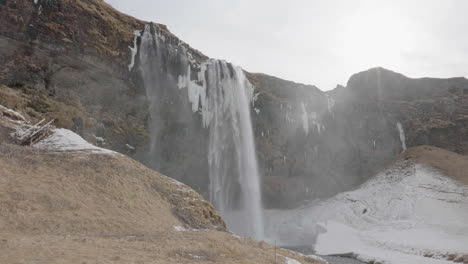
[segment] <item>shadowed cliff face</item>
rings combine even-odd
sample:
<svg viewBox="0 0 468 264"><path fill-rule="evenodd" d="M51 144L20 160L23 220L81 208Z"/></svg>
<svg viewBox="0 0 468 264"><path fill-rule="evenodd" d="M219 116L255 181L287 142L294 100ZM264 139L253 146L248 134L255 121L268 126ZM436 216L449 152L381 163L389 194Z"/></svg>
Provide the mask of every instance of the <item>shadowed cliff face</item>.
<svg viewBox="0 0 468 264"><path fill-rule="evenodd" d="M142 32L147 23L119 13L103 2L95 0L59 0L46 3L23 0L11 1L0 1L0 103L20 111L33 120L47 118L56 120L56 125L74 130L91 142L130 155L165 174L185 182L208 198L208 130L204 128L199 112L193 112L187 89L178 89L179 77L187 70L187 61L181 60L189 51L194 64L200 64L208 58L179 40L162 25L154 24L154 28L164 37L163 50L167 51L183 45L179 55L163 54L161 60L151 60L152 65L142 63L140 56L141 37L135 38L134 31ZM340 86L329 92L323 92L313 86L294 83L263 74L245 74L255 88L251 113L260 172L262 176L263 202L268 207L294 207L308 199L329 196L359 184L383 167L402 151L402 144L397 124L401 123L407 147L425 144L444 148L462 154L468 154L468 80L463 78L443 79L414 79L380 68L375 68L352 76L346 87ZM146 79L155 85L150 89L160 96L154 100L144 85ZM147 157L151 151L157 151L161 161L157 165ZM149 66L159 69L156 75L145 75L141 69ZM157 135L148 133L156 123L160 125ZM150 145L152 135L159 145L151 150ZM157 117L149 115L152 108L158 109ZM194 70L188 78L193 81L198 73ZM136 64L128 70L133 57Z"/></svg>
<svg viewBox="0 0 468 264"><path fill-rule="evenodd" d="M426 78L420 79L412 79L400 74L379 67L353 75L350 79L346 87L338 86L335 90L324 93L311 86L307 86L260 74L253 74L249 76L259 92L256 108L261 110L254 116L255 130L259 152L259 158L264 174L264 194L267 205L272 207L297 205L306 199L312 199L348 189L358 184L379 171L403 151L402 135L407 148L424 144L433 145L466 155L468 139L468 80L463 78L441 79ZM397 129L400 122L403 134ZM303 129L306 122L309 129Z"/></svg>

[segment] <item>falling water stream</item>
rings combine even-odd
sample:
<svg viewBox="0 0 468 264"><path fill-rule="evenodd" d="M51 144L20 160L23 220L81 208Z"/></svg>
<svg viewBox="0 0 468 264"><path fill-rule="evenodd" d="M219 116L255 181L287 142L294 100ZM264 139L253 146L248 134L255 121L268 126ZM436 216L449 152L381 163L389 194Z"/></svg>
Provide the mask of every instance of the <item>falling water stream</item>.
<svg viewBox="0 0 468 264"><path fill-rule="evenodd" d="M152 134L149 156L154 156L158 147L157 135L159 124L170 120L161 120L158 111L161 111L162 86L169 86L169 82L176 83L175 89L187 89L187 97L192 109L194 118L199 112L202 117L203 127L209 130L209 137L207 149L207 156L210 185L209 190L209 198L224 218L230 230L237 234L254 238L261 241L264 237L263 215L260 186L260 179L256 155L251 117L251 103L253 99L253 87L247 79L242 69L224 61L211 59L199 64L194 61L191 54L184 46L167 44L163 36L159 35L154 27L148 25L141 36L141 43L139 53L140 69L150 106L151 124L150 130ZM170 67L177 69L177 74L172 73L173 78L163 70Z"/></svg>
<svg viewBox="0 0 468 264"><path fill-rule="evenodd" d="M400 122L397 122L397 128L399 132L400 142L401 140L402 151L406 151L407 150L406 141L405 133L402 125Z"/></svg>
<svg viewBox="0 0 468 264"><path fill-rule="evenodd" d="M225 217L228 225L234 232L246 236L252 236L257 239L263 239L262 211L259 178L250 111L250 101L252 97L253 88L247 80L242 70L223 61L212 60L203 65L206 66L208 111L211 115L209 149L210 198L215 205Z"/></svg>

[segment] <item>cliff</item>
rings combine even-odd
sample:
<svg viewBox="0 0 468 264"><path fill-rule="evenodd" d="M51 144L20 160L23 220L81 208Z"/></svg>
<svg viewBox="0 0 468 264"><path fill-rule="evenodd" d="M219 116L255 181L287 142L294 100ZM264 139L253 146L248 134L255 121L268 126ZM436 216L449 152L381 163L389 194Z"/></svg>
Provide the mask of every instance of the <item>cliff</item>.
<svg viewBox="0 0 468 264"><path fill-rule="evenodd" d="M152 54L153 71L151 88L142 73L141 51L141 34L149 23L120 13L100 0L58 0L54 1L2 0L0 4L0 103L23 113L31 120L46 118L54 119L57 126L73 130L92 143L126 154L163 173L186 183L208 198L208 174L207 131L203 126L199 109L193 109L186 90L178 87L179 76L185 76L188 62L192 71L188 79L193 81L200 70L196 68L208 58L179 39L160 24L151 24L152 32L158 36L161 53ZM246 73L254 88L255 101L252 106L252 117L260 169L263 176L264 203L268 207L294 207L309 199L329 196L357 185L386 166L405 146L432 145L466 155L468 151L468 80L463 78L443 79L424 78L415 80L379 67L352 76L345 88L341 86L330 92L323 92L313 86L295 83L263 74ZM158 141L157 147L150 146Z"/></svg>

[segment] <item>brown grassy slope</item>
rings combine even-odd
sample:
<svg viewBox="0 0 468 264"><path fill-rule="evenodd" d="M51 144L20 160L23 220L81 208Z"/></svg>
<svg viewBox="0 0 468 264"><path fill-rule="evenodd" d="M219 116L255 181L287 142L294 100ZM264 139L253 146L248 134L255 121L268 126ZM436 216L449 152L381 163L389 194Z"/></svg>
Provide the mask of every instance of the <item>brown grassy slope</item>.
<svg viewBox="0 0 468 264"><path fill-rule="evenodd" d="M468 185L468 156L461 155L456 153L439 148L431 146L419 146L417 147L411 148L402 154L402 158L414 161L414 162L427 165L441 172L445 175L457 180L463 183Z"/></svg>
<svg viewBox="0 0 468 264"><path fill-rule="evenodd" d="M142 30L146 22L122 13L116 10L102 0L55 0L48 4L42 4L41 9L30 0L19 0L17 1L8 1L4 4L0 4L0 35L22 41L26 44L38 44L52 47L63 52L75 51L83 55L90 55L109 59L121 66L125 67L129 64L130 52L128 46L133 44L133 30ZM169 38L178 39L170 32L165 25L157 24L158 28ZM192 49L197 58L206 58L202 53Z"/></svg>
<svg viewBox="0 0 468 264"><path fill-rule="evenodd" d="M131 159L121 156L82 154L52 154L39 152L31 148L3 145L0 150L2 154L0 162L2 180L0 187L2 189L0 199L7 210L0 221L0 231L15 230L26 233L83 234L113 233L111 234L136 234L166 230L178 225L190 228L225 230L224 223L211 205L195 192L187 187L150 170Z"/></svg>
<svg viewBox="0 0 468 264"><path fill-rule="evenodd" d="M137 162L121 155L114 156L83 153L70 153L54 154L30 148L0 144L0 263L191 263L274 263L274 246L236 237L224 231L224 223L210 204L194 191L185 186L146 168ZM312 260L278 249L279 254L295 258L304 263L317 263ZM191 231L177 231L174 226L181 226Z"/></svg>

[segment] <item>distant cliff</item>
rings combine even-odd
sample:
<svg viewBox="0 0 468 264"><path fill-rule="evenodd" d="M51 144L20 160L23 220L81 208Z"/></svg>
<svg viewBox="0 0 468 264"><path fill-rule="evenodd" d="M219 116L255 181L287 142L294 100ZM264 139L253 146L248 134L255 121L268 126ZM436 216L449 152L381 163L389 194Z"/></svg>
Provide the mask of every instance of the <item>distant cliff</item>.
<svg viewBox="0 0 468 264"><path fill-rule="evenodd" d="M154 29L161 37L161 44L168 52L154 55L161 67L154 89L161 96L158 137L161 142L157 149L159 156L158 165L148 158L152 136L149 132L151 127L150 102L140 67L139 48L141 41L139 35L148 23L122 14L100 0L58 0L54 1L2 0L0 7L0 104L20 111L32 119L53 118L58 126L73 130L91 142L129 155L167 175L185 182L207 197L208 175L206 139L208 132L203 127L198 108L194 113L186 90L178 86L179 78L187 69L178 58L189 58L193 65L207 61L207 57L180 40L160 24L154 24ZM263 176L264 203L268 207L293 207L308 199L332 195L362 182L394 159L406 146L431 145L464 154L468 154L468 80L463 78L443 79L414 79L380 68L375 68L352 76L345 88L341 86L332 91L324 92L313 86L294 83L263 74L247 73L248 78L255 89L252 116L260 169ZM188 78L195 81L197 72L193 71Z"/></svg>

